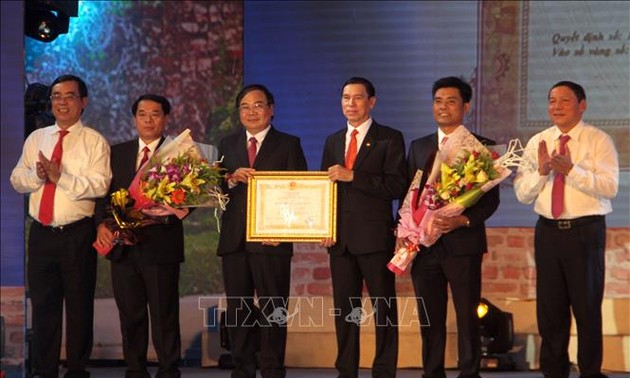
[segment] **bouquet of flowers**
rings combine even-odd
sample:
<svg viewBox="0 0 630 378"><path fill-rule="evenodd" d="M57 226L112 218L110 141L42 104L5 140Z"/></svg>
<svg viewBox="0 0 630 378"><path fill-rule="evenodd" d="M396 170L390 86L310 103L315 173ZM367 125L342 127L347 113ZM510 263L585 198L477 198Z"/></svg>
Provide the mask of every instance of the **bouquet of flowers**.
<svg viewBox="0 0 630 378"><path fill-rule="evenodd" d="M202 153L199 146L193 141L188 129L174 138L167 138L144 166L140 167L128 189L121 189L112 193L109 210L114 219L107 222L115 237L115 244L132 245L138 242L134 229L152 224L167 222L167 216L174 215L182 219L189 213L189 207L215 207L224 210L228 200L227 195L223 194L220 188L220 184L224 177L223 169L219 167L219 162L209 163ZM107 255L113 246L101 248L95 242L94 246L100 254Z"/></svg>
<svg viewBox="0 0 630 378"><path fill-rule="evenodd" d="M423 189L419 187L423 172L419 169L412 181L407 195L399 212L399 223L396 231L397 239L395 254L387 268L398 275L403 273L414 258L422 245L427 247L433 245L442 234L434 225L436 215L451 217L459 215L467 208L475 204L483 195L510 175L510 167L517 167L520 163L520 154L523 149L518 138L509 142L507 152L500 156L496 151L492 151L482 144L464 127L459 127L451 134L443 147L436 155L433 166Z"/></svg>
<svg viewBox="0 0 630 378"><path fill-rule="evenodd" d="M223 169L219 167L219 162L209 163L190 136L190 130L187 129L175 138L166 140L147 163L139 169L129 188L130 195L135 201L135 208L150 216L177 215L181 220L188 212L187 207L218 207L224 210L228 200L227 195L223 194L220 188L220 184L224 177Z"/></svg>

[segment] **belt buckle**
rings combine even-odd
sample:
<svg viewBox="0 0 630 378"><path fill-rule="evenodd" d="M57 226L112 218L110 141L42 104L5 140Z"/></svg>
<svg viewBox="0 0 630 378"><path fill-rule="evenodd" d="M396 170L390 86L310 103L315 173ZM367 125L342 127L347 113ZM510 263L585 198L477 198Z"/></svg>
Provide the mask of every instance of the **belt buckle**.
<svg viewBox="0 0 630 378"><path fill-rule="evenodd" d="M567 230L572 228L571 221L569 220L559 220L557 223L558 229L563 230Z"/></svg>

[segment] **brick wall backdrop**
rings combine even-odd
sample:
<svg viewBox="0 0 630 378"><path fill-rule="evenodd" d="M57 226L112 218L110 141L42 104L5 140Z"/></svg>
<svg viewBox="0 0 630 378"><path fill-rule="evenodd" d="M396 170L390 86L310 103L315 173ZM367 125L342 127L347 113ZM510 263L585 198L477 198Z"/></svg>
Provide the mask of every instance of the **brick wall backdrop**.
<svg viewBox="0 0 630 378"><path fill-rule="evenodd" d="M502 300L526 300L535 299L535 271L533 259L533 229L529 228L488 228L489 252L484 257L482 295L488 298ZM316 244L302 243L296 245L293 261L291 296L319 296L330 297L332 293L328 256L325 251ZM609 299L630 299L630 228L610 228L607 232L606 271L606 284L605 297ZM24 311L24 288L2 287L0 293L2 305L1 314L5 320L5 346L2 361L2 366L22 366L24 355L24 341L23 330L25 326ZM397 279L398 296L415 296L408 273ZM616 362L611 367L621 366L615 370L624 370L623 357L613 356ZM625 329L617 329L615 325L613 334L619 334L621 339L626 333ZM608 320L614 324L614 319L605 319L605 329L611 328L606 324ZM529 326L525 331L535 333L535 328ZM515 319L516 326L523 327L518 324L524 322ZM617 346L606 351L613 353ZM627 317L627 311L623 311L623 317ZM621 301L624 307L628 302Z"/></svg>
<svg viewBox="0 0 630 378"><path fill-rule="evenodd" d="M1 358L0 370L4 371L7 366L22 366L25 353L24 348L24 337L25 319L24 315L25 307L25 289L22 287L0 287L1 308L1 315L4 319L3 351Z"/></svg>
<svg viewBox="0 0 630 378"><path fill-rule="evenodd" d="M536 277L533 246L533 228L489 228L487 232L489 244L489 252L484 256L482 286L482 296L496 298L535 299L535 289ZM296 245L292 271L292 296L332 296L332 290L327 255L324 249L315 244L301 243ZM609 228L607 232L606 261L606 277L605 298L630 298L630 228ZM408 272L397 279L398 296L415 296Z"/></svg>

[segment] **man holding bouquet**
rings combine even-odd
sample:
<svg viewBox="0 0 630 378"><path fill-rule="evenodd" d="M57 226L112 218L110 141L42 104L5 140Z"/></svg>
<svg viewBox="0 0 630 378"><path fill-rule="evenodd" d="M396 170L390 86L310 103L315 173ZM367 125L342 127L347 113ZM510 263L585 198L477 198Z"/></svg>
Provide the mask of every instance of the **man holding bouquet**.
<svg viewBox="0 0 630 378"><path fill-rule="evenodd" d="M274 243L246 242L246 223L248 180L255 171L307 171L307 163L298 137L278 131L271 123L274 113L274 96L264 85L252 84L244 87L237 95L235 105L239 112L240 121L244 128L222 139L219 145L219 156L226 171L224 190L229 196L229 201L222 216L220 237L217 252L222 259L223 280L227 301L226 319L233 363L235 367L231 376L235 378L255 378L257 365L263 378L283 378L286 374L284 363L287 334L286 324L272 321L275 310L285 313L290 291L291 260L293 249L293 243ZM259 300L258 307L253 303L256 296Z"/></svg>
<svg viewBox="0 0 630 378"><path fill-rule="evenodd" d="M514 190L519 201L526 204L534 203L534 210L539 216L535 229L534 248L536 266L537 320L542 343L540 353L540 367L546 377L569 377L570 365L568 350L572 311L576 320L578 340L578 365L581 377L604 377L601 372L603 349L601 306L604 294L606 230L605 215L612 211L611 199L617 195L619 184L619 166L617 152L612 138L602 130L584 122L581 117L587 108L586 94L582 86L570 81L562 81L553 85L548 94L548 115L554 125L533 136L528 142L523 157L524 163L514 181Z"/></svg>
<svg viewBox="0 0 630 378"><path fill-rule="evenodd" d="M460 215L447 217L436 212L433 225L441 236L429 247L422 245L412 265L411 274L420 315L424 377L446 378L444 362L445 356L448 288L450 284L457 320L459 377L475 378L479 376L479 366L481 354L481 344L479 320L476 311L481 297L481 267L483 254L487 252L487 242L484 222L494 213L499 204L499 191L497 185L481 197L477 203L465 209ZM432 89L434 118L438 126L437 132L415 140L411 143L408 157L409 177L413 178L418 170L424 171L418 191L422 190L432 169L436 153L445 145L450 135L463 126L464 115L470 110L472 90L469 84L456 77L445 77L436 81ZM476 137L483 144L494 144L485 138ZM463 146L449 146L461 150Z"/></svg>
<svg viewBox="0 0 630 378"><path fill-rule="evenodd" d="M159 364L157 377L164 378L180 377L179 365L181 344L179 318L179 285L180 263L184 261L184 241L182 220L175 216L163 216L151 224L131 230L138 241L129 245L115 245L116 237L107 218L107 204L111 201L109 196L99 202L97 217L101 221L98 226L95 246L99 249L115 247L106 255L111 261L111 275L115 300L118 307L122 333L124 358L127 365L126 378L141 378L150 377L147 368L147 354L149 334L149 312L151 317L151 333ZM109 191L110 195L118 190L129 188L138 171L158 149L164 140L163 132L171 109L170 102L163 96L152 94L143 94L131 105L138 138L113 146L111 150L111 167L113 176Z"/></svg>

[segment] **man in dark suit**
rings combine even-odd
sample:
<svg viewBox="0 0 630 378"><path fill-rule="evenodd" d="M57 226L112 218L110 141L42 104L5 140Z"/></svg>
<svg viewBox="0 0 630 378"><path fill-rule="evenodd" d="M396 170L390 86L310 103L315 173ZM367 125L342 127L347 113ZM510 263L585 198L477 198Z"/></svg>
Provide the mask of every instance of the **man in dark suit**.
<svg viewBox="0 0 630 378"><path fill-rule="evenodd" d="M127 367L125 378L139 378L150 377L147 368L147 354L149 334L149 312L151 319L151 333L159 364L156 377L164 378L180 377L179 365L181 344L179 320L179 294L178 289L180 269L180 263L184 261L183 223L174 215L162 217L162 222L138 228L133 231L139 241L134 245L116 246L107 256L111 261L111 272L114 294L119 313L123 343L123 353ZM163 133L171 108L169 101L160 95L146 94L139 97L132 106L132 113L139 138L113 146L111 154L111 165L113 176L109 192L110 194L122 188L128 188L138 169L156 150L164 140ZM105 222L100 222L97 231L97 246L103 247L112 246L115 237ZM110 199L108 195L98 206L100 221L106 217L106 206Z"/></svg>
<svg viewBox="0 0 630 378"><path fill-rule="evenodd" d="M354 77L346 81L342 87L341 109L347 120L347 126L326 138L321 165L321 170L327 170L330 179L338 182L337 241L333 244L331 239L322 240L322 245L328 248L333 288L333 300L338 313L335 320L338 353L335 365L341 378L358 377L361 315L361 300L364 281L367 287L374 311L376 334L376 352L372 367L372 377L394 377L396 373L398 344L397 313L395 285L395 276L386 267L393 254L395 241L392 202L404 196L407 184L403 135L399 131L379 124L373 120L370 114L376 102L375 87L366 78Z"/></svg>
<svg viewBox="0 0 630 378"><path fill-rule="evenodd" d="M411 274L419 310L421 325L423 367L424 371L423 378L445 378L444 358L446 341L447 285L450 285L457 319L458 337L459 377L478 377L481 352L480 325L476 310L481 297L481 270L482 256L488 250L484 222L492 215L499 205L499 192L497 186L484 195L478 203L466 209L461 215L453 217L437 217L436 226L443 234L430 248L422 246L413 263ZM464 115L469 111L472 89L469 84L456 77L446 77L436 81L433 86L433 114L438 127L437 132L415 140L411 144L408 157L409 173L412 178L419 168L428 176L435 154L448 135L463 125ZM484 144L494 144L488 139L477 137Z"/></svg>
<svg viewBox="0 0 630 378"><path fill-rule="evenodd" d="M293 243L246 242L247 184L254 171L303 171L308 168L299 138L279 131L271 125L274 111L274 99L272 93L263 85L253 84L244 87L235 98L243 129L226 137L219 144L219 155L227 172L224 190L229 195L229 202L222 216L220 237L217 252L222 258L223 279L227 301L227 315L226 320L233 361L235 366L231 377L255 378L257 363L263 378L286 377L284 362L287 333L286 324L280 324L269 320L276 309L286 310L290 287L291 262ZM258 307L254 304L254 296L259 298Z"/></svg>

